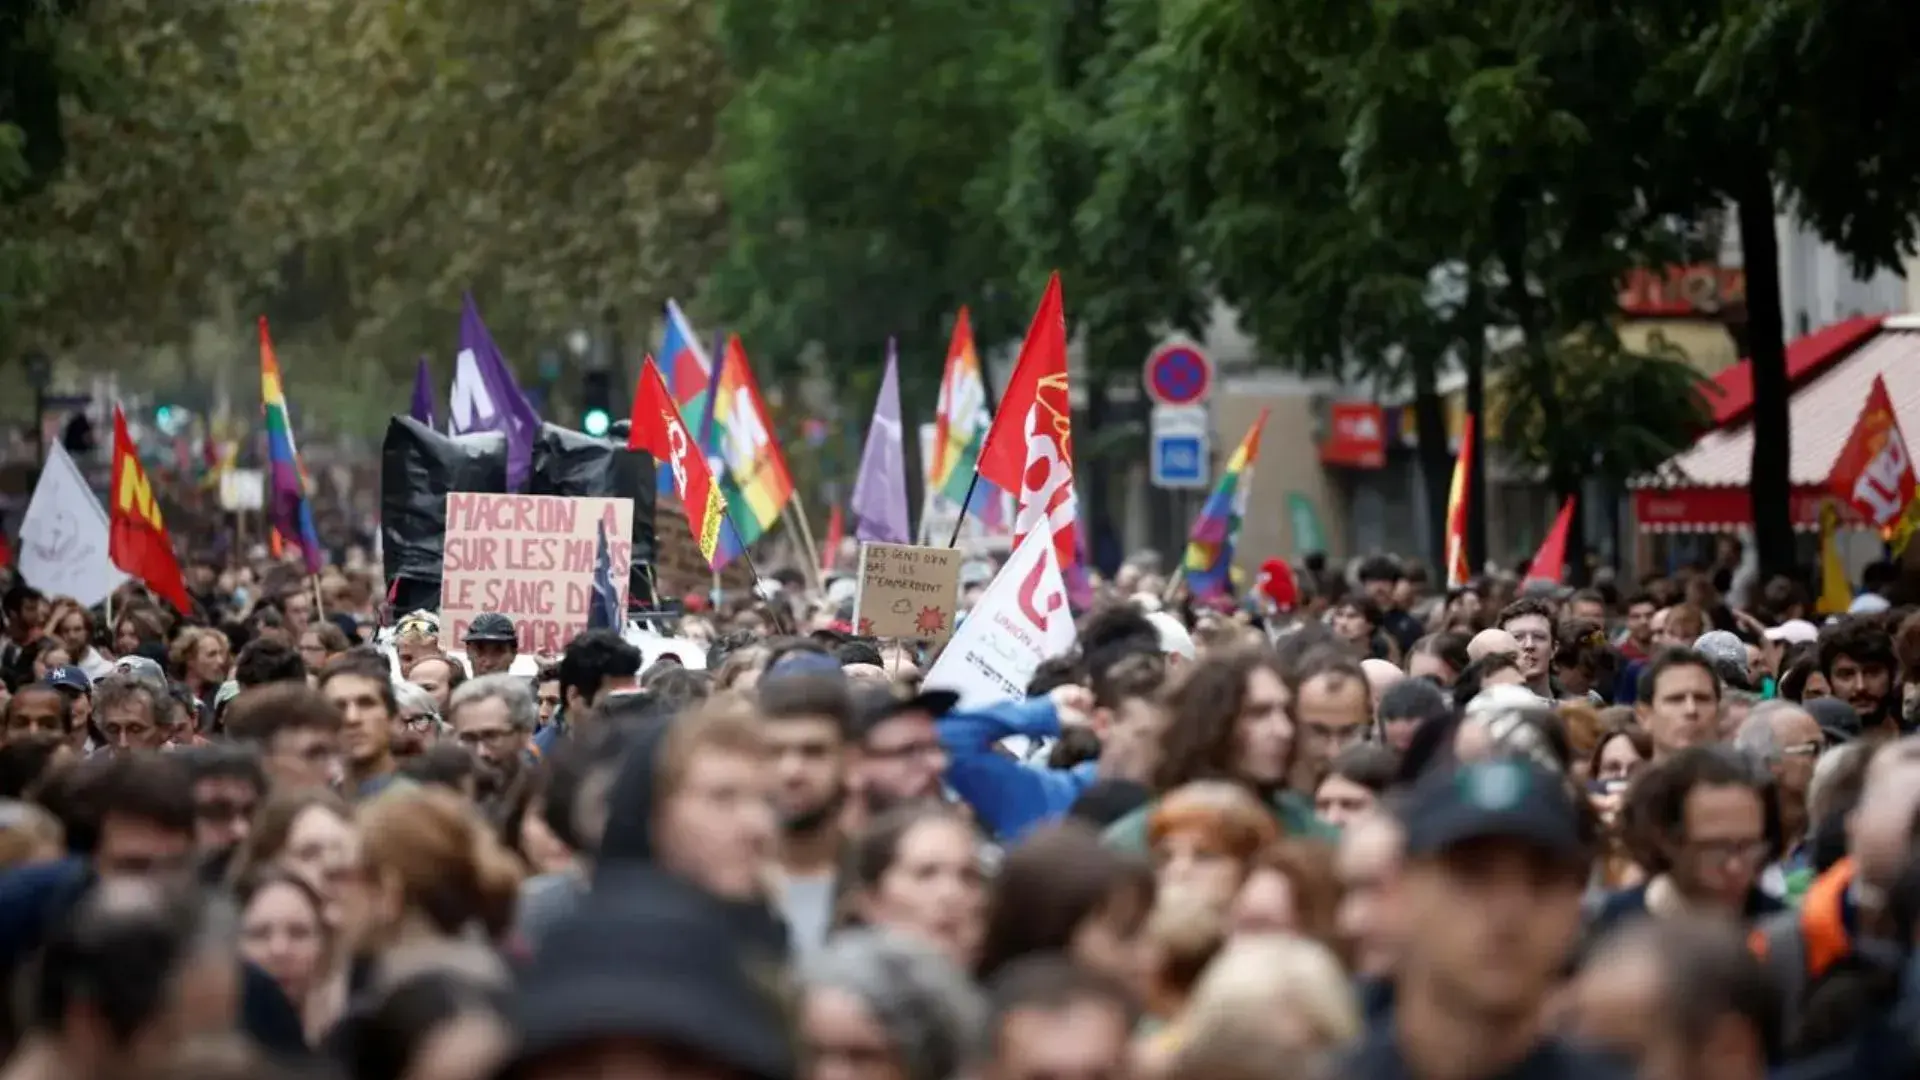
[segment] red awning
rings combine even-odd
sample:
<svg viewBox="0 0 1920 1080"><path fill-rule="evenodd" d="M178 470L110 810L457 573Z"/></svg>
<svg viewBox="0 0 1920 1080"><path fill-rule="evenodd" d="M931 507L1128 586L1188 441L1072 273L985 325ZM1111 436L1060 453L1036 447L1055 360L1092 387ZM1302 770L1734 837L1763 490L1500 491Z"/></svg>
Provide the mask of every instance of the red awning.
<svg viewBox="0 0 1920 1080"><path fill-rule="evenodd" d="M1884 316L1858 316L1823 328L1788 343L1786 350L1786 366L1789 386L1797 386L1804 379L1816 374L1878 332ZM1714 425L1718 427L1745 420L1753 404L1752 367L1750 359L1743 359L1712 378L1707 396L1714 412Z"/></svg>
<svg viewBox="0 0 1920 1080"><path fill-rule="evenodd" d="M1920 432L1920 330L1882 329L1882 317L1854 319L1801 339L1789 346L1789 419L1792 441L1789 477L1794 489L1791 516L1796 528L1815 530L1828 476L1877 375L1885 376L1903 432ZM1635 481L1634 510L1641 530L1673 532L1724 531L1751 525L1750 474L1753 441L1750 363L1744 361L1715 380L1725 396L1715 401L1716 419L1729 418L1650 475ZM1842 515L1843 524L1860 523L1849 508Z"/></svg>
<svg viewBox="0 0 1920 1080"><path fill-rule="evenodd" d="M1718 487L1682 486L1667 488L1644 488L1633 492L1634 518L1642 532L1705 533L1731 532L1750 527L1753 519L1750 492L1748 487ZM1804 531L1817 531L1820 503L1831 495L1824 487L1795 487L1790 499L1790 517L1794 528ZM1863 526L1864 522L1851 506L1836 500L1842 526Z"/></svg>

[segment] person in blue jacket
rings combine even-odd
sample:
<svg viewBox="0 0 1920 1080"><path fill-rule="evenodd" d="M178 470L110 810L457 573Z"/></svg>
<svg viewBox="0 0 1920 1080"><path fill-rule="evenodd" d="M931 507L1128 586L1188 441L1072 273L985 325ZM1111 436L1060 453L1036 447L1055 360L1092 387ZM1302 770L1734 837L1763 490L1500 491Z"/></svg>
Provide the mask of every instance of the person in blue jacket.
<svg viewBox="0 0 1920 1080"><path fill-rule="evenodd" d="M1064 686L1040 697L996 703L975 711L952 710L936 718L938 737L949 758L944 777L947 787L972 808L977 819L1000 843L1014 842L1039 825L1063 817L1099 773L1098 761L1087 761L1066 769L1051 769L1044 761L1024 762L996 744L1015 735L1045 745L1061 738L1063 726L1086 722L1092 703L1092 693L1079 686Z"/></svg>
<svg viewBox="0 0 1920 1080"><path fill-rule="evenodd" d="M976 816L1003 842L1016 841L1036 827L1065 816L1094 784L1137 786L1139 804L1151 797L1144 782L1151 772L1166 714L1157 699L1165 677L1165 665L1157 656L1143 654L1124 658L1100 671L1092 690L1069 684L1024 701L1008 701L977 711L951 713L938 721L941 741L950 756L946 784L975 810ZM999 745L1001 740L1019 736L1036 743L1054 742L1076 727L1088 732L1098 742L1096 757L1058 769L1043 760L1019 761Z"/></svg>

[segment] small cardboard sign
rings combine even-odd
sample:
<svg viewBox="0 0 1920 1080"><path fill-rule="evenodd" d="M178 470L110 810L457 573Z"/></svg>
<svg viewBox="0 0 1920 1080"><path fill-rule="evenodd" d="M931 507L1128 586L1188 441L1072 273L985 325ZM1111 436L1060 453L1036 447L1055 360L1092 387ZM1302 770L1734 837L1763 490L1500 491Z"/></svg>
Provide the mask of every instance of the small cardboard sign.
<svg viewBox="0 0 1920 1080"><path fill-rule="evenodd" d="M952 548L869 542L862 545L859 580L855 601L855 623L858 634L875 637L943 640L952 634L959 600L959 572L965 553Z"/></svg>
<svg viewBox="0 0 1920 1080"><path fill-rule="evenodd" d="M591 607L600 522L606 521L611 579L624 612L631 551L632 499L619 498L538 496L455 492L448 495L442 574L441 619L443 650L458 651L463 635L478 613L497 612L513 619L522 653L557 656L585 627Z"/></svg>

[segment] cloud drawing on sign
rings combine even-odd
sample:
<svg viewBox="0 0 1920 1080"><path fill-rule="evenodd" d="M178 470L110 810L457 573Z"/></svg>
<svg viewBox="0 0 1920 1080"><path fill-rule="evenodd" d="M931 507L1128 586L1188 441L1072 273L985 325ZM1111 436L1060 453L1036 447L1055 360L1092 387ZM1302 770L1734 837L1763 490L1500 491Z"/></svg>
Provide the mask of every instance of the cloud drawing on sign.
<svg viewBox="0 0 1920 1080"><path fill-rule="evenodd" d="M911 615L913 612L913 602L908 598L902 597L895 600L890 607L890 611L895 614L904 615Z"/></svg>

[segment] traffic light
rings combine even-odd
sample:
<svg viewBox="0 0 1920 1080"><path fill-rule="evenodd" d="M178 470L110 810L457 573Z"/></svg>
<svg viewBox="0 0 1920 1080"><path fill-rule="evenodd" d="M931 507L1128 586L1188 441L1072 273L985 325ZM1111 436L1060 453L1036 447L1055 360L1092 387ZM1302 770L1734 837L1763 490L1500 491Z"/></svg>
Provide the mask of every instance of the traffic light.
<svg viewBox="0 0 1920 1080"><path fill-rule="evenodd" d="M583 373L581 388L582 411L581 428L588 435L598 437L605 436L611 427L612 386L611 373L606 371L589 371Z"/></svg>

